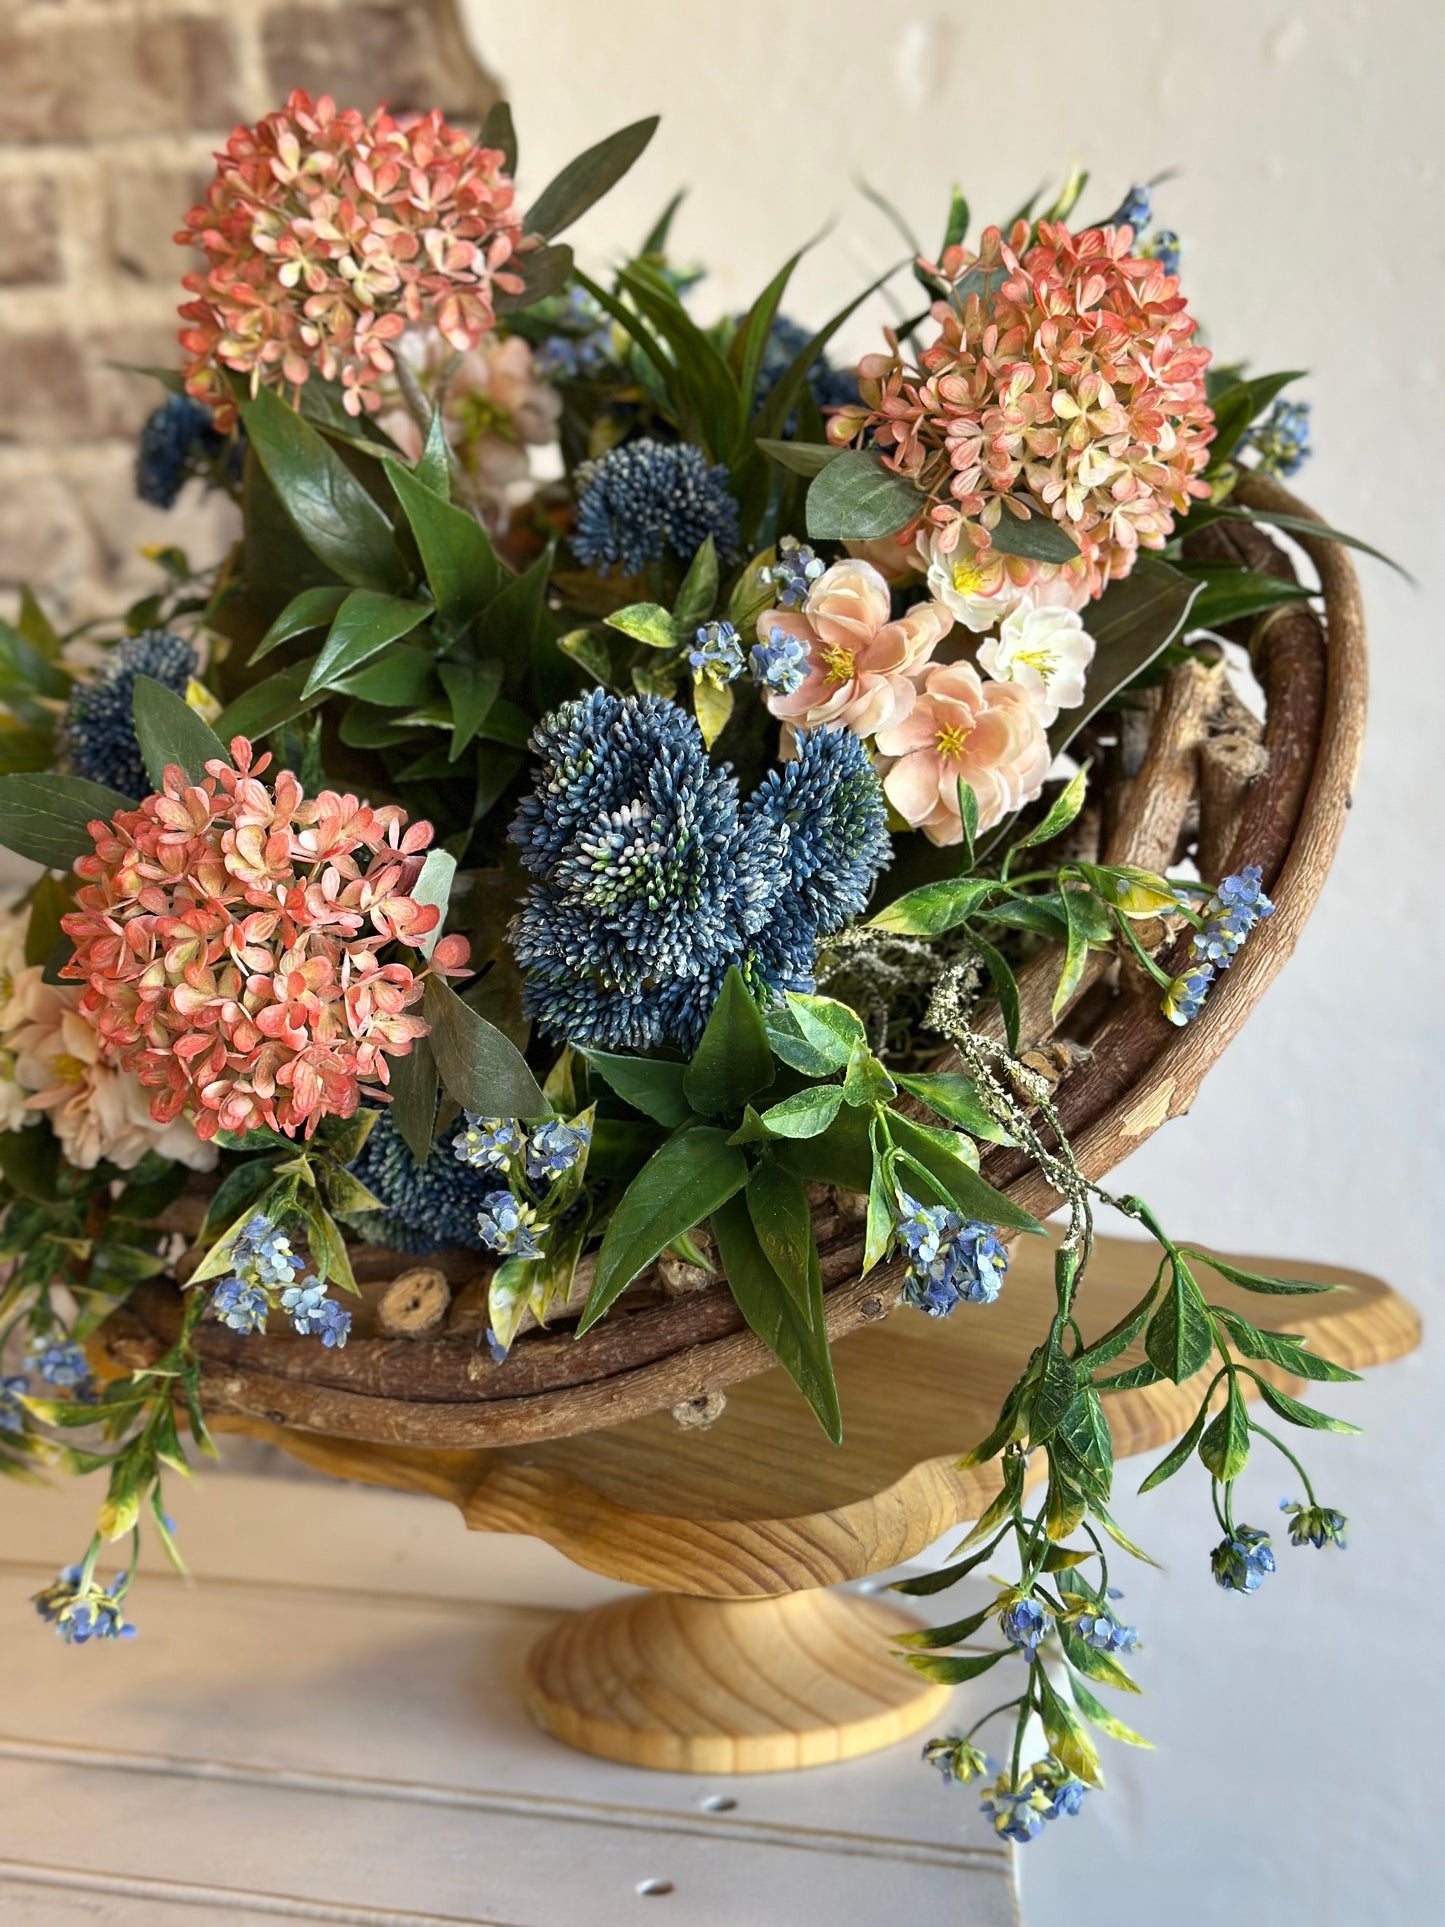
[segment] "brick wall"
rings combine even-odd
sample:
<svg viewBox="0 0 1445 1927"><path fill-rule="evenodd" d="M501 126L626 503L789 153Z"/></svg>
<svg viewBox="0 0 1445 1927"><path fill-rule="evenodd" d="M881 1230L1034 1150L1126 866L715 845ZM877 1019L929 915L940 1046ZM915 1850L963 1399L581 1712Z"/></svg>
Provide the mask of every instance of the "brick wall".
<svg viewBox="0 0 1445 1927"><path fill-rule="evenodd" d="M177 365L176 311L189 256L169 238L210 175L209 157L238 120L255 120L299 85L349 106L442 107L461 127L476 128L498 92L467 47L450 0L42 0L0 0L0 609L8 612L15 587L28 580L55 616L71 621L115 609L154 581L137 551L144 542L178 541L202 561L219 554L234 513L224 501L199 502L193 487L169 516L136 501L131 480L135 432L161 393L154 383L108 364Z"/></svg>

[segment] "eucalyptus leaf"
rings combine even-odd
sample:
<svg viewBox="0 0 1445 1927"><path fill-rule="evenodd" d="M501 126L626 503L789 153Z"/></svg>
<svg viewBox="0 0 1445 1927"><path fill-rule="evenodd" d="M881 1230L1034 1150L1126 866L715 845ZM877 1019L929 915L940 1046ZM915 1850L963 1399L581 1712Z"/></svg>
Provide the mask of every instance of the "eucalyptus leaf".
<svg viewBox="0 0 1445 1927"><path fill-rule="evenodd" d="M438 1073L430 1038L419 1038L407 1055L392 1060L390 1072L391 1119L417 1165L424 1164L430 1154L437 1111Z"/></svg>
<svg viewBox="0 0 1445 1927"><path fill-rule="evenodd" d="M811 538L829 540L870 540L892 534L917 518L926 506L927 497L908 480L885 466L880 455L868 450L848 450L819 470L809 488L807 500L807 532Z"/></svg>
<svg viewBox="0 0 1445 1927"><path fill-rule="evenodd" d="M660 121L655 115L624 127L570 161L542 192L525 217L525 231L550 240L576 221L629 170L648 144Z"/></svg>
<svg viewBox="0 0 1445 1927"><path fill-rule="evenodd" d="M93 853L95 847L87 826L96 819L109 823L119 811L132 809L135 801L105 786L78 777L43 773L0 774L0 846L49 868L69 871L77 857Z"/></svg>
<svg viewBox="0 0 1445 1927"><path fill-rule="evenodd" d="M230 755L220 739L195 710L176 692L147 675L136 675L131 706L137 740L150 783L156 792L162 789L166 767L179 764L192 784L199 785L206 778L206 762L217 759L230 766Z"/></svg>
<svg viewBox="0 0 1445 1927"><path fill-rule="evenodd" d="M440 912L437 925L418 940L416 946L429 961L436 944L444 932L447 912L457 866L455 857L442 848L432 848L427 854L421 870L409 893L416 902L425 905L434 905Z"/></svg>
<svg viewBox="0 0 1445 1927"><path fill-rule="evenodd" d="M1077 560L1080 553L1078 545L1061 523L1037 510L1026 519L1007 512L1007 497L1004 511L990 534L991 547L1003 553L1031 560L1053 563L1069 563Z"/></svg>
<svg viewBox="0 0 1445 1927"><path fill-rule="evenodd" d="M530 1120L549 1116L550 1108L519 1050L501 1031L470 1009L448 985L434 977L427 980L422 1009L431 1027L431 1042L443 1087L463 1108L486 1115Z"/></svg>

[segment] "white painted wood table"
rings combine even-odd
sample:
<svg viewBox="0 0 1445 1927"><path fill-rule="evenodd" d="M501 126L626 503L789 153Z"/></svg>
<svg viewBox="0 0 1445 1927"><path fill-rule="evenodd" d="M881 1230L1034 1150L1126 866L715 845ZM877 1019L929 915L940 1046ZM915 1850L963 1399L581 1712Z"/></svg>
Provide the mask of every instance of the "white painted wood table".
<svg viewBox="0 0 1445 1927"><path fill-rule="evenodd" d="M593 1604L626 1590L578 1569L537 1541L468 1534L445 1504L329 1482L215 1475L172 1494L198 1583L190 1587L152 1566L131 1598L140 1636L121 1645L67 1649L35 1616L27 1597L80 1553L89 1536L95 1483L43 1491L0 1483L0 1923L8 1927L262 1927L281 1919L365 1927L899 1927L1007 1927L1018 1919L1010 1855L986 1834L972 1792L948 1787L920 1766L916 1742L846 1764L714 1781L615 1766L574 1753L531 1728L515 1690L524 1651L562 1609Z"/></svg>

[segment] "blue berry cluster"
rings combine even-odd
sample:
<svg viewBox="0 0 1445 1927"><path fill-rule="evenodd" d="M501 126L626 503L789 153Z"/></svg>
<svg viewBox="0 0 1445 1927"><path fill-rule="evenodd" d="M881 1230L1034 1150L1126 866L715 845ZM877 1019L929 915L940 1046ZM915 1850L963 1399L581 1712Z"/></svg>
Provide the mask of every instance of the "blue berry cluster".
<svg viewBox="0 0 1445 1927"><path fill-rule="evenodd" d="M67 1338L43 1337L32 1340L28 1355L32 1369L48 1385L84 1397L92 1385L90 1366L80 1345Z"/></svg>
<svg viewBox="0 0 1445 1927"><path fill-rule="evenodd" d="M1198 1015L1218 970L1228 970L1235 955L1256 925L1273 912L1274 906L1262 889L1262 870L1257 866L1248 866L1239 874L1225 878L1204 908L1205 926L1192 937L1193 959L1184 972L1169 986L1161 1005L1165 1015L1177 1026L1185 1025Z"/></svg>
<svg viewBox="0 0 1445 1927"><path fill-rule="evenodd" d="M548 1033L581 1046L643 1051L669 1042L689 1051L697 1042L729 967L736 965L761 998L812 988L817 941L860 912L890 851L882 792L860 739L845 731L799 731L795 760L774 770L744 802L729 769L710 765L695 718L659 697L621 698L597 689L546 717L531 742L542 763L536 788L524 801L510 832L535 880L514 928L514 950L525 980L527 1008Z"/></svg>
<svg viewBox="0 0 1445 1927"><path fill-rule="evenodd" d="M216 430L210 409L187 394L171 394L148 417L141 430L135 464L135 492L145 502L165 510L172 508L185 481L192 475L207 474L229 449L228 473L233 480L239 477L244 452L243 431L238 430L234 441Z"/></svg>
<svg viewBox="0 0 1445 1927"><path fill-rule="evenodd" d="M380 1213L368 1213L358 1224L368 1242L417 1256L451 1247L479 1250L484 1247L477 1229L477 1216L489 1186L478 1170L454 1155L447 1143L434 1143L425 1162L417 1164L387 1109L382 1111L349 1170L384 1206Z"/></svg>
<svg viewBox="0 0 1445 1927"><path fill-rule="evenodd" d="M701 450L690 444L669 444L646 438L620 446L579 468L571 545L580 562L604 575L615 566L627 577L669 554L688 564L710 534L724 563L736 558L740 540L738 508L728 488L728 471L723 465L709 465Z"/></svg>
<svg viewBox="0 0 1445 1927"><path fill-rule="evenodd" d="M197 654L190 644L169 631L148 630L117 643L91 681L76 686L63 718L62 739L69 768L75 774L139 800L152 790L132 721L136 677L147 675L182 697L197 668Z"/></svg>
<svg viewBox="0 0 1445 1927"><path fill-rule="evenodd" d="M900 1247L909 1257L909 1272L901 1300L936 1317L947 1316L959 1302L990 1303L998 1297L1008 1267L1007 1251L990 1225L964 1220L959 1213L942 1206L924 1206L905 1193L899 1194L894 1233Z"/></svg>

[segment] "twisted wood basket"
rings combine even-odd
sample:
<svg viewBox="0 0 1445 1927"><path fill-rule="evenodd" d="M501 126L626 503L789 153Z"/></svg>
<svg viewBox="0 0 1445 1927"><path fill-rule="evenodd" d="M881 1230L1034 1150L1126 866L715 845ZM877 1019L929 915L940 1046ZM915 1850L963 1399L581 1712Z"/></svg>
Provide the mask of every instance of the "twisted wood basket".
<svg viewBox="0 0 1445 1927"><path fill-rule="evenodd" d="M1343 828L1362 740L1368 675L1358 582L1343 548L1320 538L1302 541L1319 577L1323 616L1303 602L1276 609L1243 634L1267 705L1262 727L1233 694L1222 666L1193 661L1172 671L1143 715L1129 716L1103 759L1102 794L1076 826L1078 857L1161 869L1193 849L1206 878L1258 863L1275 906L1188 1029L1173 1029L1160 1012L1158 986L1113 956L1092 952L1082 984L1056 1023L1048 1013L1060 959L1046 950L1021 972L1021 1049L1055 1084L1055 1103L1082 1169L1097 1180L1167 1120L1188 1110L1201 1082L1291 953L1325 879ZM458 1450L572 1436L667 1408L704 1421L728 1386L769 1369L773 1356L746 1327L725 1285L671 1294L654 1279L627 1293L607 1320L578 1340L567 1326L523 1333L504 1362L494 1363L485 1345L487 1268L474 1253L447 1252L425 1261L448 1281L418 1279L419 1335L405 1336L377 1304L409 1262L370 1247L352 1251L364 1295L349 1346L337 1352L293 1336L244 1337L209 1322L197 1334L207 1409L223 1415L371 1443ZM848 1201L819 1197L817 1219L830 1339L887 1316L898 1301L904 1271L898 1263L858 1278L863 1234ZM151 1362L178 1330L181 1296L171 1281L146 1282L106 1326L101 1342L124 1370ZM1256 524L1219 522L1189 538L1190 554L1294 577L1289 557ZM1043 1214L1059 1201L1021 1151L995 1146L984 1156L983 1173L1024 1207ZM1239 486L1248 505L1319 520L1278 484L1253 476ZM1189 952L1187 931L1159 954L1165 969L1181 969ZM444 1316L431 1324L421 1303L430 1287Z"/></svg>

